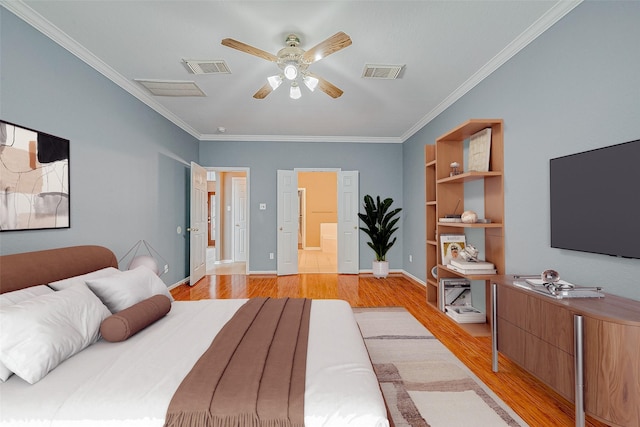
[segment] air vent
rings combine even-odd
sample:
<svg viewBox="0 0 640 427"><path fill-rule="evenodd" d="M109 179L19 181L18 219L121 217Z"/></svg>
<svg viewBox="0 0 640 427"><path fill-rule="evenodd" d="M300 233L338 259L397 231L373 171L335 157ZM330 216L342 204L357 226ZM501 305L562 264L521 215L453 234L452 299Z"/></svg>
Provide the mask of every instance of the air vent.
<svg viewBox="0 0 640 427"><path fill-rule="evenodd" d="M137 79L135 80L151 92L155 96L189 97L203 97L207 95L192 81L174 81L152 80L147 80Z"/></svg>
<svg viewBox="0 0 640 427"><path fill-rule="evenodd" d="M226 63L222 60L184 60L184 62L190 72L194 74L230 74L230 70Z"/></svg>
<svg viewBox="0 0 640 427"><path fill-rule="evenodd" d="M403 65L380 65L366 64L361 78L378 79L396 79L399 75L402 70Z"/></svg>

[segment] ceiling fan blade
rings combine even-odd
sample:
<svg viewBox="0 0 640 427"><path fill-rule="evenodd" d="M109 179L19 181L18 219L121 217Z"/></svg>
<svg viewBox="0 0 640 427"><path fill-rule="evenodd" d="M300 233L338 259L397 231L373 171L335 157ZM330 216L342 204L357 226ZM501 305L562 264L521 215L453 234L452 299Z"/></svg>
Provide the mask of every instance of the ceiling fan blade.
<svg viewBox="0 0 640 427"><path fill-rule="evenodd" d="M277 61L277 57L270 53L265 51L236 40L228 38L224 38L221 43L223 45L240 51L246 53L259 57L268 61L275 62Z"/></svg>
<svg viewBox="0 0 640 427"><path fill-rule="evenodd" d="M256 99L263 99L273 91L273 90L269 82L268 82L263 86L252 96Z"/></svg>
<svg viewBox="0 0 640 427"><path fill-rule="evenodd" d="M318 88L333 98L339 98L343 93L343 91L331 83L324 79L310 72L309 75L318 79Z"/></svg>
<svg viewBox="0 0 640 427"><path fill-rule="evenodd" d="M352 44L352 41L348 35L343 32L339 32L305 52L302 57L303 61L309 64L315 62Z"/></svg>

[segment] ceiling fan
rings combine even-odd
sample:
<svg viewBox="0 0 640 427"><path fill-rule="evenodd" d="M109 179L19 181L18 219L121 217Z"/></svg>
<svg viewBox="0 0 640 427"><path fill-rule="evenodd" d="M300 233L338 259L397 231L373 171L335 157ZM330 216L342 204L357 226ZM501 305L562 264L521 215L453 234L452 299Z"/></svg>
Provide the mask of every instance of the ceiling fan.
<svg viewBox="0 0 640 427"><path fill-rule="evenodd" d="M308 67L315 62L352 44L350 37L343 32L339 32L306 51L299 47L300 41L297 35L289 34L285 41L285 46L275 55L244 43L228 38L223 39L220 44L276 63L281 70L279 74L268 77L266 84L252 96L257 99L263 99L282 84L286 80L291 81L290 94L291 99L297 99L302 96L298 82L299 78L312 92L317 87L333 98L339 98L344 92L326 80L308 71Z"/></svg>

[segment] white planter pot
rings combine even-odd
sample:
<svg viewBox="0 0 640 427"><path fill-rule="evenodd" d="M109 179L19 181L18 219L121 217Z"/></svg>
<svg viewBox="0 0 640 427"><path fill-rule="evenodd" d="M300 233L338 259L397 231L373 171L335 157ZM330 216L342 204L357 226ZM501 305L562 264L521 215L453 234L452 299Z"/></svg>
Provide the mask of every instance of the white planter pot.
<svg viewBox="0 0 640 427"><path fill-rule="evenodd" d="M388 276L389 272L389 263L386 261L373 261L372 270L373 268L373 273L374 277L379 278L385 278Z"/></svg>

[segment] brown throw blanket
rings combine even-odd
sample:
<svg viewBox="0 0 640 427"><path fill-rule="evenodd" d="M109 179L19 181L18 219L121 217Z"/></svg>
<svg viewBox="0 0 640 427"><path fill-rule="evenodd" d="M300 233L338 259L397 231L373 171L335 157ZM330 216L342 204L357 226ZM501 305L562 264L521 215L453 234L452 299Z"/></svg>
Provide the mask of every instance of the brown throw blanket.
<svg viewBox="0 0 640 427"><path fill-rule="evenodd" d="M200 358L178 388L168 408L165 426L214 427L241 426L272 427L304 427L304 401L306 362L311 300L284 298L280 299L254 298L245 303L215 337L210 347Z"/></svg>

